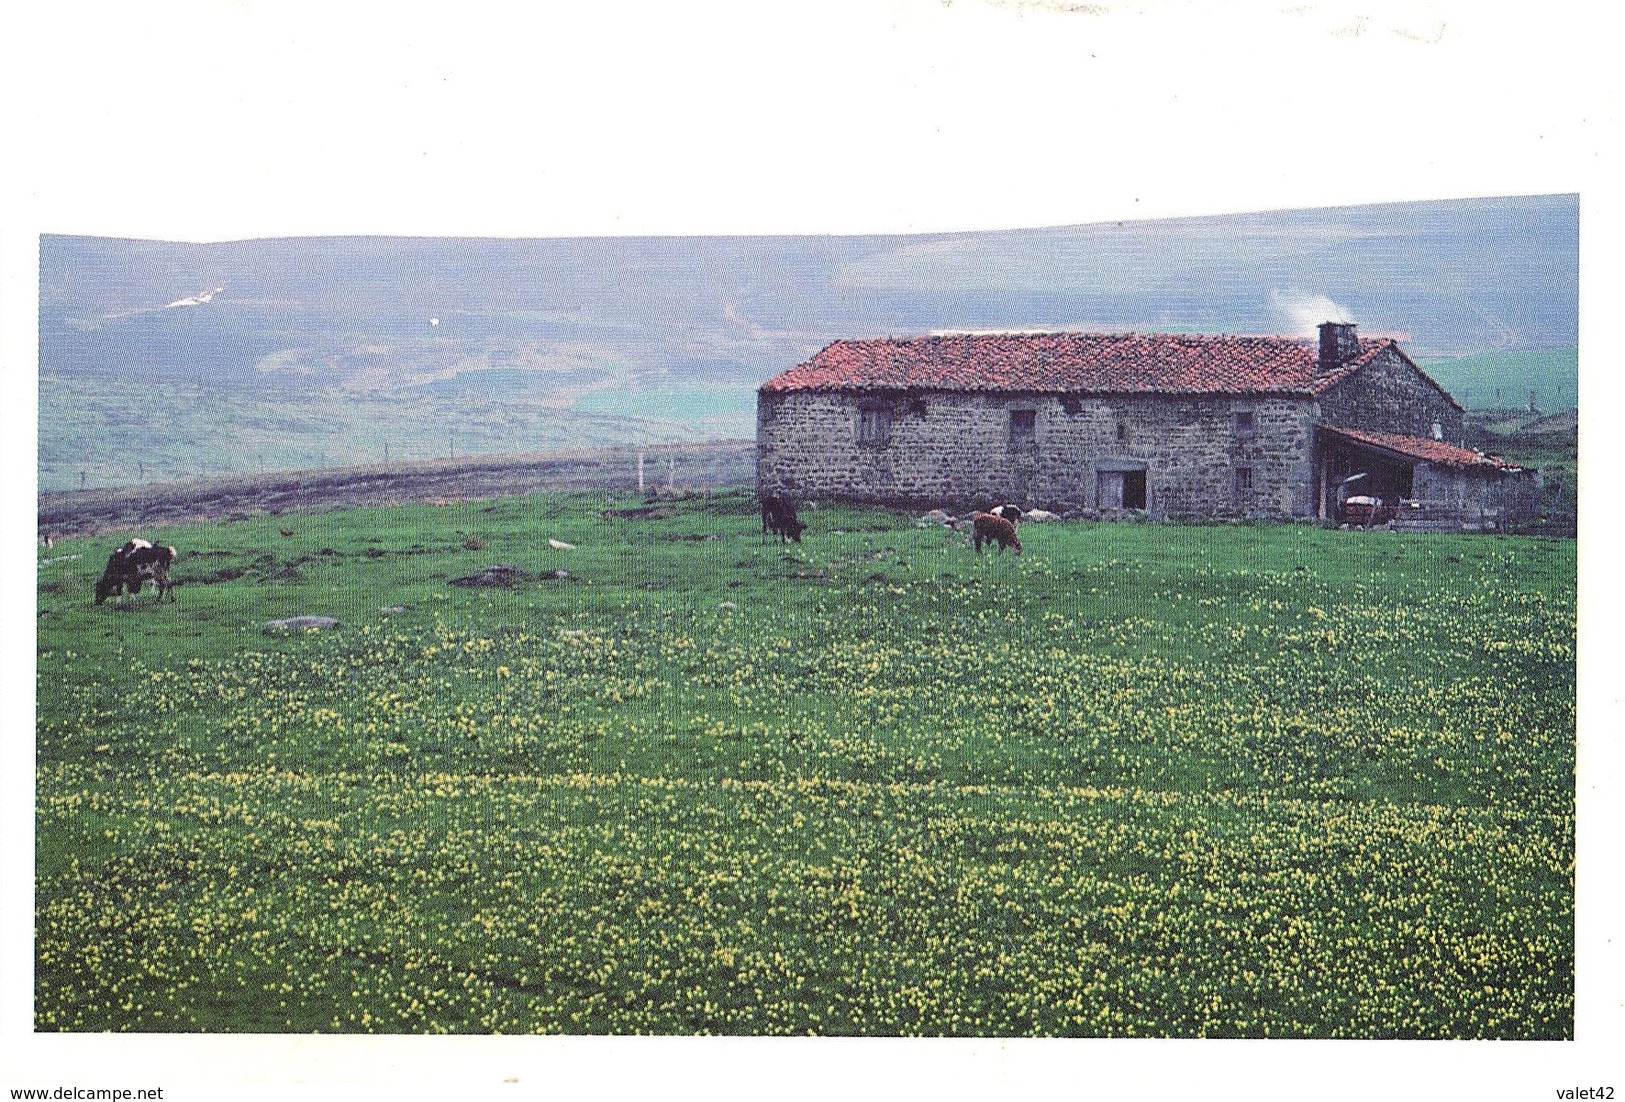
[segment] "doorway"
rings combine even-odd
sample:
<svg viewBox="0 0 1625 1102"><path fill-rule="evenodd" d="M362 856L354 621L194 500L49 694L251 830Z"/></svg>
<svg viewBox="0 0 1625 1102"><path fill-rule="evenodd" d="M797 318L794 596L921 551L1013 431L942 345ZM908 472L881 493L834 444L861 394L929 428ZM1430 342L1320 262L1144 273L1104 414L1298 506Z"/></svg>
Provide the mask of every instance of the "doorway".
<svg viewBox="0 0 1625 1102"><path fill-rule="evenodd" d="M1097 472L1097 507L1102 510L1123 509L1145 510L1147 506L1147 482L1145 469L1131 470L1102 470Z"/></svg>

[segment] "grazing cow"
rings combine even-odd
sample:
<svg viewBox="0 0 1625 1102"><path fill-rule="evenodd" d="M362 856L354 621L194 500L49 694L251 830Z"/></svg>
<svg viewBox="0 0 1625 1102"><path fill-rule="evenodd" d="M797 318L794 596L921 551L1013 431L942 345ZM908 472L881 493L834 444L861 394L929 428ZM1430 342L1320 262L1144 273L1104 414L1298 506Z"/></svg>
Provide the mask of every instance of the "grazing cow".
<svg viewBox="0 0 1625 1102"><path fill-rule="evenodd" d="M764 543L769 533L776 534L780 537L781 543L790 540L801 543L801 535L807 526L797 518L795 504L791 499L763 493L760 498L762 513L762 530Z"/></svg>
<svg viewBox="0 0 1625 1102"><path fill-rule="evenodd" d="M1023 516L1021 508L1012 504L1002 504L988 510L989 514L1000 517L1010 522L1012 526L1018 526Z"/></svg>
<svg viewBox="0 0 1625 1102"><path fill-rule="evenodd" d="M109 596L117 596L124 592L134 595L139 593L145 582L151 581L160 601L167 596L173 603L173 584L168 573L177 555L176 549L169 546L155 546L147 540L132 539L109 556L103 573L95 587L95 604L102 604Z"/></svg>
<svg viewBox="0 0 1625 1102"><path fill-rule="evenodd" d="M1016 534L1015 526L1003 517L988 513L973 513L973 543L975 551L980 555L984 543L997 544L1000 551L1008 546L1019 556L1022 550L1022 546Z"/></svg>

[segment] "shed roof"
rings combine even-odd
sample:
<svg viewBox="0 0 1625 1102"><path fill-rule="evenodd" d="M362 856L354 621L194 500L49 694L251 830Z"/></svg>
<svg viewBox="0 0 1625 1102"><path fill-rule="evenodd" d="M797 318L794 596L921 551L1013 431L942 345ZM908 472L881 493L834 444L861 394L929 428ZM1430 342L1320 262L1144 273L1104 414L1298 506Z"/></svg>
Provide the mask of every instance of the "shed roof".
<svg viewBox="0 0 1625 1102"><path fill-rule="evenodd" d="M1432 439L1391 433L1374 432L1322 425L1320 430L1331 435L1407 458L1463 470L1478 470L1515 471L1521 468L1498 457Z"/></svg>
<svg viewBox="0 0 1625 1102"><path fill-rule="evenodd" d="M1314 341L1275 336L1049 333L980 333L939 336L835 341L811 359L771 379L761 387L763 392L916 389L1068 393L1200 395L1284 394L1315 397L1340 382L1396 343L1387 338L1359 338L1357 353L1331 371L1320 371Z"/></svg>

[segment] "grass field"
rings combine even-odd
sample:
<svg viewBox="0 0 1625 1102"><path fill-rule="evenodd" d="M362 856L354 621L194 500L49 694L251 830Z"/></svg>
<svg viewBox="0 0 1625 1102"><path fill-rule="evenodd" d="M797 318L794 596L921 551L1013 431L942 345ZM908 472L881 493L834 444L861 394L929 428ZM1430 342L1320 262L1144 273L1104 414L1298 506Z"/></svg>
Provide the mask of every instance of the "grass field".
<svg viewBox="0 0 1625 1102"><path fill-rule="evenodd" d="M519 391L419 387L376 394L335 389L211 385L109 376L90 384L76 377L42 374L39 381L38 488L47 492L137 486L145 480L116 441L142 438L145 469L169 479L211 478L327 468L668 443L750 435L755 421L733 416L731 432L719 432L716 424L683 421L649 403L643 416L605 404L564 410L556 398ZM162 410L163 432L154 430L153 410Z"/></svg>
<svg viewBox="0 0 1625 1102"><path fill-rule="evenodd" d="M604 518L602 509L639 503L584 494L261 517L145 533L179 547L177 604L91 605L91 583L113 539L62 541L40 573L37 818L36 1023L38 1030L669 1033L1570 1038L1573 1034L1575 546L1569 541L1340 532L1308 526L1023 525L1024 556L976 555L952 536L883 510L817 510L802 546L764 545L745 491L681 500L665 518ZM532 575L514 589L470 589L448 583L501 561ZM261 622L303 613L338 617L334 631L264 635Z"/></svg>
<svg viewBox="0 0 1625 1102"><path fill-rule="evenodd" d="M1539 408L1549 412L1576 408L1579 403L1578 347L1485 352L1452 358L1423 357L1418 364L1468 409L1523 408L1531 397Z"/></svg>

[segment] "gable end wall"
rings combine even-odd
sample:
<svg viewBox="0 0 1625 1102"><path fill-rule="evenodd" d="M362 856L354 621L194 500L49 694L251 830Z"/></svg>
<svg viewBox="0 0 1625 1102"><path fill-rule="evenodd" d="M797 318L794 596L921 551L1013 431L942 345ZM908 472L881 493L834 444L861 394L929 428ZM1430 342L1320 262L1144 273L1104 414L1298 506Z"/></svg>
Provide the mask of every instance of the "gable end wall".
<svg viewBox="0 0 1625 1102"><path fill-rule="evenodd" d="M1449 397L1400 354L1389 348L1347 379L1319 396L1322 421L1330 425L1374 432L1390 432L1431 439L1433 423L1440 423L1445 442L1460 445L1464 443L1463 413Z"/></svg>

